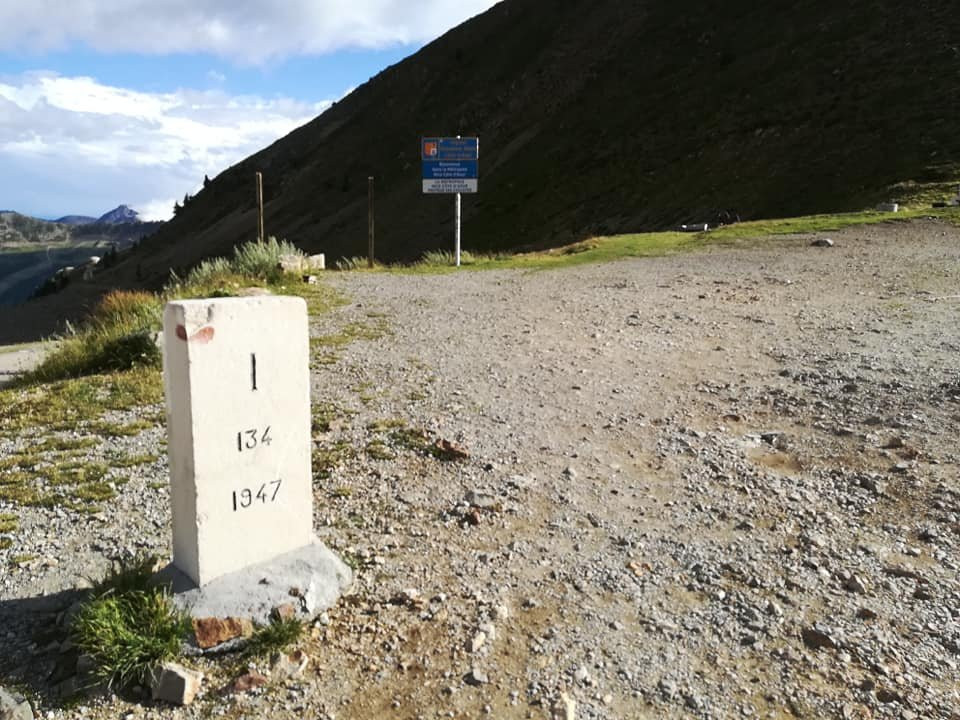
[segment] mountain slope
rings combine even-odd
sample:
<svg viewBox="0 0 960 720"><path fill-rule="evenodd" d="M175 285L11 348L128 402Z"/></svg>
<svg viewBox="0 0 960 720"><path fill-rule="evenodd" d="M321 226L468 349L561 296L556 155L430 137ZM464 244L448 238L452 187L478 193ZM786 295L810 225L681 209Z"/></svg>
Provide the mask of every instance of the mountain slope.
<svg viewBox="0 0 960 720"><path fill-rule="evenodd" d="M71 240L72 228L68 225L42 220L11 211L2 211L0 215L0 248L30 244L62 243Z"/></svg>
<svg viewBox="0 0 960 720"><path fill-rule="evenodd" d="M159 222L142 222L135 211L123 205L100 218L89 222L82 222L66 220L48 221L9 211L0 212L0 250L18 247L22 249L31 245L43 246L49 244L80 243L94 247L98 245L107 246L115 245L121 249L149 235L163 225ZM81 216L66 216L74 219Z"/></svg>
<svg viewBox="0 0 960 720"><path fill-rule="evenodd" d="M169 267L183 268L255 235L254 171L264 171L267 232L332 258L366 252L366 176L376 176L377 255L382 259L412 258L427 248L451 246L453 199L421 195L418 139L424 135L480 135L480 194L464 198L464 247L480 251L563 243L592 234L659 228L685 220L708 220L722 210L745 218L862 208L910 190L903 182L944 182L956 178L960 138L953 125L960 109L958 35L960 16L948 3L922 0L908 7L871 0L797 0L789 4L709 0L506 0L369 81L318 118L220 175L131 258L155 285L165 280Z"/></svg>
<svg viewBox="0 0 960 720"><path fill-rule="evenodd" d="M83 225L98 221L97 218L79 215L68 215L56 219L54 222L61 224L74 225Z"/></svg>

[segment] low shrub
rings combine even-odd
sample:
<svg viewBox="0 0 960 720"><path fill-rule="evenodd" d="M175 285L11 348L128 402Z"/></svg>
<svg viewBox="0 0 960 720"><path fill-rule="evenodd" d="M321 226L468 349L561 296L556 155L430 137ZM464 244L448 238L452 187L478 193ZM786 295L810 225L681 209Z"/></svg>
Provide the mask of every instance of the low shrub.
<svg viewBox="0 0 960 720"><path fill-rule="evenodd" d="M58 347L48 354L37 367L20 378L20 384L26 384L78 377L105 372L127 370L137 367L160 367L161 355L153 337L161 329L162 300L156 295L142 292L114 291L105 295L81 329L61 339Z"/></svg>
<svg viewBox="0 0 960 720"><path fill-rule="evenodd" d="M304 253L286 240L279 241L273 236L263 243L249 242L234 248L234 256L230 262L231 268L235 273L248 277L261 279L271 283L279 282L283 279L284 273L279 267L281 256L291 256L304 257Z"/></svg>

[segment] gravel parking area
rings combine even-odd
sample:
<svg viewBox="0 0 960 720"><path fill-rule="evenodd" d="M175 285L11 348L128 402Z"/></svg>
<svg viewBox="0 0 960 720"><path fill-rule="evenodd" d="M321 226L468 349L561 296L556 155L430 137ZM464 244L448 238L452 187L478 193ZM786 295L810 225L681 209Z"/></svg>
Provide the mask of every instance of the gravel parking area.
<svg viewBox="0 0 960 720"><path fill-rule="evenodd" d="M17 509L21 523L0 555L1 684L31 686L45 718L661 718L957 718L960 711L960 478L960 229L932 221L858 227L831 235L834 247L815 247L799 236L663 257L539 272L501 271L423 275L331 272L331 281L351 302L314 322L315 348L315 527L358 571L354 592L315 622L301 647L312 660L304 673L247 693L219 693L240 670L222 659L197 660L209 677L198 701L183 709L111 694L60 709L48 696L62 646L43 644L35 635L81 579L106 566L107 558L137 549L167 554L170 534L161 428L125 440L130 454L156 452L162 457L129 472L118 499L91 517L64 510ZM345 345L323 341L346 328L358 338Z"/></svg>

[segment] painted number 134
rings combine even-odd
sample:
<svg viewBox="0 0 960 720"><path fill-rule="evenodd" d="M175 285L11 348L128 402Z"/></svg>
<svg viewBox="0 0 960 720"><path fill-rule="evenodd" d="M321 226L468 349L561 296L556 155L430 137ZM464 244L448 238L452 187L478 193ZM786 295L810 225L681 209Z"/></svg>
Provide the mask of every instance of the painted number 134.
<svg viewBox="0 0 960 720"><path fill-rule="evenodd" d="M270 434L270 426L267 426L262 432L258 429L254 429L244 430L237 433L237 448L240 453L246 450L252 450L259 445L269 446L272 441Z"/></svg>

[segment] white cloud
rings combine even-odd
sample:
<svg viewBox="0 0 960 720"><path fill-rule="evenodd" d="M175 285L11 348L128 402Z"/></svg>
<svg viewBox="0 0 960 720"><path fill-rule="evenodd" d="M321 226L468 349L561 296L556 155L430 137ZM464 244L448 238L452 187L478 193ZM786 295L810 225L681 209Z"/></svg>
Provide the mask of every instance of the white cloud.
<svg viewBox="0 0 960 720"><path fill-rule="evenodd" d="M257 64L273 59L296 55L325 53L345 48L379 48L397 44L414 44L431 40L450 28L496 4L496 0L351 0L283 0L275 3L250 0L74 0L68 3L58 0L0 2L0 51L41 52L66 48L77 42L103 52L131 52L143 54L210 53L231 59L240 64Z"/></svg>
<svg viewBox="0 0 960 720"><path fill-rule="evenodd" d="M212 176L292 131L324 110L330 103L306 103L284 98L267 99L250 96L231 96L219 90L200 91L190 90L153 94L104 85L89 77L67 77L45 72L29 73L0 83L0 166L14 170L4 174L9 187L0 187L0 204L29 212L37 206L26 193L43 191L43 202L54 213L105 211L123 202L133 207L147 219L168 219L174 198L182 198L184 192L194 192L205 174ZM77 197L84 197L86 207L76 208Z"/></svg>

